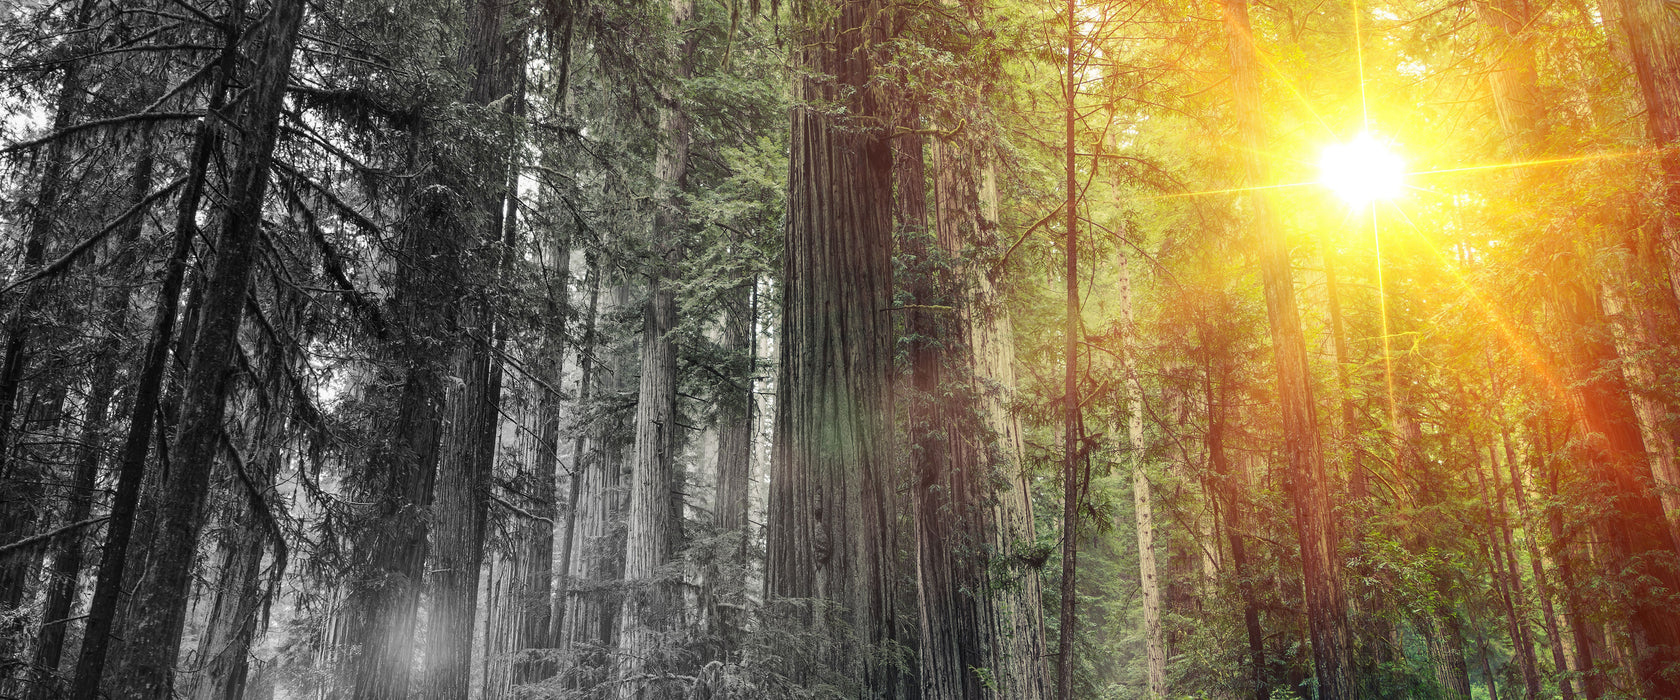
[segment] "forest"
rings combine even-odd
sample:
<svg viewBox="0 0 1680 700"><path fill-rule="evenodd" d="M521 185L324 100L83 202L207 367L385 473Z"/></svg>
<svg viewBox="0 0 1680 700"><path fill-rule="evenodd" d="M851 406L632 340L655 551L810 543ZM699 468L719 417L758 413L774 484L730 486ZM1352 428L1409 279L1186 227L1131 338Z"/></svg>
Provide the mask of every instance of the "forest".
<svg viewBox="0 0 1680 700"><path fill-rule="evenodd" d="M1660 0L0 0L0 698L11 700L461 700L1680 699L1680 2Z"/></svg>

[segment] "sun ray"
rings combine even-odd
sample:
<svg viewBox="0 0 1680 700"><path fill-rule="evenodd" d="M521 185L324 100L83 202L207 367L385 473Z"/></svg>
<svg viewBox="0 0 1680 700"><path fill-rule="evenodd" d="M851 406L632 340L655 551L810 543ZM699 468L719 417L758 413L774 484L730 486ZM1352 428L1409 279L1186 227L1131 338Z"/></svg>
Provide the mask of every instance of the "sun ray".
<svg viewBox="0 0 1680 700"><path fill-rule="evenodd" d="M1475 172L1526 167L1531 167L1634 157L1660 154L1660 149L1597 153L1576 156L1519 161L1507 163L1498 163L1419 171L1410 174L1419 176L1448 174L1466 172Z"/></svg>
<svg viewBox="0 0 1680 700"><path fill-rule="evenodd" d="M1661 149L1600 153L1575 156L1532 160L1405 172L1406 178L1527 167L1534 167L1623 158L1660 155ZM1152 201L1248 192L1252 191L1285 189L1321 184L1318 180L1258 186L1212 189L1154 195L1136 198L1142 201ZM1448 193L1406 182L1405 188L1445 196L1452 196Z"/></svg>
<svg viewBox="0 0 1680 700"><path fill-rule="evenodd" d="M1397 437L1401 435L1399 431L1399 406L1396 396L1396 389L1392 347L1392 334L1390 326L1382 243L1376 207L1372 206L1370 210L1380 318L1380 331L1387 397L1391 426Z"/></svg>
<svg viewBox="0 0 1680 700"><path fill-rule="evenodd" d="M1490 323L1504 342L1506 348L1514 352L1528 367L1531 373L1555 393L1564 392L1564 386L1551 370L1537 349L1517 332L1516 327L1481 291L1464 273L1459 263L1443 253L1408 214L1399 205L1392 205L1394 210L1412 229L1417 239L1436 259L1440 266L1467 295L1472 303Z"/></svg>
<svg viewBox="0 0 1680 700"><path fill-rule="evenodd" d="M1359 0L1349 0L1353 18L1353 35L1356 52L1356 62L1362 114L1362 130L1368 132L1370 128L1370 117L1366 86L1365 66L1363 55L1362 26Z"/></svg>
<svg viewBox="0 0 1680 700"><path fill-rule="evenodd" d="M1298 182L1272 185L1226 188L1136 197L1141 201L1153 201L1225 194L1233 194L1264 190L1273 190L1308 186L1318 184L1314 181Z"/></svg>

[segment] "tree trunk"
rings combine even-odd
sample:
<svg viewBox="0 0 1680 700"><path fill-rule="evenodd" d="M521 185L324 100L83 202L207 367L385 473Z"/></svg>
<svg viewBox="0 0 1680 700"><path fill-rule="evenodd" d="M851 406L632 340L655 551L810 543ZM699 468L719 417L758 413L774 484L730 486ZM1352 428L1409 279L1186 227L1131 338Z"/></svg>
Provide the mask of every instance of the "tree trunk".
<svg viewBox="0 0 1680 700"><path fill-rule="evenodd" d="M1604 693L1603 674L1596 669L1593 639L1593 627L1597 623L1587 617L1585 606L1574 570L1572 540L1566 537L1560 509L1550 508L1546 514L1551 547L1550 555L1556 566L1565 603L1565 619L1571 630L1576 656L1576 670L1583 678L1584 693L1589 700L1598 700ZM1550 457L1554 454L1551 430L1546 430L1542 421L1536 420L1537 430L1543 439L1543 451L1536 445L1536 462L1545 469L1547 480L1547 496L1555 501L1560 495L1560 468Z"/></svg>
<svg viewBox="0 0 1680 700"><path fill-rule="evenodd" d="M1132 278L1128 257L1122 247L1119 257L1120 290L1123 330L1122 353L1127 391L1128 435L1128 460L1132 476L1147 659L1146 674L1149 698L1166 698L1166 657L1161 625L1161 603L1154 551L1155 545L1151 488L1142 458L1145 447L1143 443L1143 392L1137 369L1137 343L1132 292Z"/></svg>
<svg viewBox="0 0 1680 700"><path fill-rule="evenodd" d="M243 487L236 482L227 497L234 502L227 510L228 532L224 534L217 556L217 580L211 592L211 609L204 633L200 638L196 658L204 670L192 681L191 692L184 694L196 700L240 700L248 672L248 657L258 620L258 610L263 594L260 588L265 535L249 505Z"/></svg>
<svg viewBox="0 0 1680 700"><path fill-rule="evenodd" d="M4 349L0 356L0 473L1 485L14 479L11 457L14 445L12 425L29 352L29 337L42 319L36 318L38 304L46 297L44 280L28 284L14 299L5 321ZM48 143L40 166L33 205L24 239L20 273L26 276L42 266L60 214L71 156L72 139L58 138ZM65 61L48 133L58 133L78 120L84 94L84 82L81 61ZM14 497L23 484L8 484L7 496L0 504L0 544L22 538L34 517L32 499ZM29 555L27 549L0 553L0 610L10 610L19 604L22 592L14 577L21 578L23 568L17 558ZM79 36L86 33L97 3L93 0L80 0L68 36L72 38L64 53L73 56L85 49ZM24 484L34 479L16 479Z"/></svg>
<svg viewBox="0 0 1680 700"><path fill-rule="evenodd" d="M503 275L509 249L504 238L510 169L515 159L509 102L515 101L525 37L508 26L507 4L496 0L475 0L466 8L465 41L457 67L467 79L466 103L486 108L482 117L485 134L475 145L480 151L455 166L461 169L446 176L448 186L463 196L465 209L454 235L469 248L461 260L463 292L456 325L461 337L454 351L452 377L446 398L431 525L431 555L428 565L427 627L423 686L427 698L437 700L466 699L470 686L477 601L499 413L501 381L496 314L490 298Z"/></svg>
<svg viewBox="0 0 1680 700"><path fill-rule="evenodd" d="M570 295L572 276L571 261L575 224L564 210L568 184L559 178L540 180L539 220L553 238L541 240L540 253L546 272L545 314L539 326L541 334L534 365L540 382L539 388L536 466L525 485L549 515L550 521L530 520L522 525L519 537L521 577L516 583L515 603L521 620L510 645L513 650L552 650L558 643L564 591L566 567L571 555L571 539L575 513L577 449L563 502L557 487L560 474L563 397L559 389L563 382L568 320L574 309ZM559 40L551 48L552 71L551 116L564 114L567 100L572 19L571 3L559 3ZM513 664L511 682L518 686L553 676L557 668L551 658L522 658ZM592 316L586 324L585 341L578 354L582 372L579 401L586 399L590 365L588 342L594 326ZM543 172L559 172L564 167L561 157L551 149L544 149ZM517 194L518 167L510 171L509 192ZM517 204L517 197L510 197L510 204ZM580 450L582 434L577 435Z"/></svg>
<svg viewBox="0 0 1680 700"><path fill-rule="evenodd" d="M26 460L12 460L18 437L27 426L13 427L20 392L32 349L31 338L46 319L38 318L50 281L33 281L12 299L5 321L4 347L0 354L0 544L10 544L30 535L40 517L43 475ZM72 152L70 139L60 137L48 144L43 157L34 201L23 243L20 275L30 274L41 266L61 213ZM22 637L25 615L12 616L24 602L29 572L34 571L37 547L22 547L0 552L0 611L8 622L0 628L0 661L9 661L13 654L12 641ZM78 119L83 99L83 67L78 60L64 63L49 133L61 131ZM79 0L70 37L69 56L79 52L96 3L92 0ZM10 671L0 670L0 691L9 684Z"/></svg>
<svg viewBox="0 0 1680 700"><path fill-rule="evenodd" d="M795 5L799 21L812 23L799 39L797 64L809 72L798 80L792 120L779 371L768 527L767 594L778 607L790 608L794 624L807 627L817 647L809 657L792 659L787 672L793 684L830 683L852 696L896 695L905 680L882 658L883 645L894 640L898 623L893 525L897 518L893 461L891 457L893 357L890 196L890 154L886 142L866 130L870 118L883 114L868 84L874 72L869 54L879 33L878 6L867 0L845 0L830 14L805 1ZM810 105L848 104L844 119Z"/></svg>
<svg viewBox="0 0 1680 700"><path fill-rule="evenodd" d="M1562 637L1553 602L1553 595L1543 563L1544 559L1538 545L1539 525L1537 518L1530 512L1525 487L1507 429L1501 427L1501 440L1512 486L1512 493L1524 531L1531 572L1542 608L1555 669L1557 686L1562 700L1574 700L1575 693L1573 684L1565 674L1571 671L1564 649L1565 643Z"/></svg>
<svg viewBox="0 0 1680 700"><path fill-rule="evenodd" d="M1585 332L1575 337L1565 359L1568 376L1575 378L1575 409L1588 437L1583 450L1588 485L1603 504L1614 504L1594 519L1608 575L1625 587L1624 600L1637 674L1646 691L1657 697L1680 697L1680 678L1663 670L1680 661L1680 612L1667 602L1667 592L1680 590L1680 573L1672 564L1677 551L1669 523L1653 490L1651 469L1613 347L1601 336ZM1567 327L1597 328L1603 317L1592 295L1566 280L1559 282L1554 301Z"/></svg>
<svg viewBox="0 0 1680 700"><path fill-rule="evenodd" d="M1449 608L1430 612L1420 619L1435 680L1444 700L1469 700L1473 697L1465 657L1461 625L1456 611ZM1493 677L1489 673L1490 684Z"/></svg>
<svg viewBox="0 0 1680 700"><path fill-rule="evenodd" d="M669 676L677 670L664 660L675 657L666 640L681 622L683 599L678 580L671 580L666 569L680 545L683 511L677 453L681 446L677 393L677 303L678 267L684 255L689 224L683 197L687 188L690 142L690 121L678 96L668 94L660 111L662 141L654 164L662 195L654 218L655 268L644 313L642 365L637 404L626 541L624 579L627 589L620 613L618 650L623 662L617 698L631 700L680 697L681 687L670 684ZM695 12L693 0L671 0L671 32L677 44L668 52L678 68L678 80L691 78L696 40L683 35Z"/></svg>
<svg viewBox="0 0 1680 700"><path fill-rule="evenodd" d="M101 453L97 446L104 443L113 399L116 393L122 341L119 331L126 325L133 288L120 283L106 293L100 316L108 334L97 345L95 366L91 373L81 432L74 454L75 471L68 490L66 522L78 522L89 518L94 504ZM65 533L52 541L50 554L51 570L34 657L34 681L27 696L31 700L47 700L64 695L58 674L71 613L76 597L89 533L80 531ZM112 249L117 252L108 267L118 279L132 279L139 264L133 249L143 230L144 217L138 213L123 223ZM136 205L149 195L155 166L150 143L144 144L134 167L130 201Z"/></svg>
<svg viewBox="0 0 1680 700"><path fill-rule="evenodd" d="M521 478L521 486L542 506L550 521L529 519L518 526L516 566L520 567L513 594L519 620L510 646L513 651L553 648L556 640L555 584L569 559L574 490L568 488L565 501L558 500L557 485L561 455L563 397L559 390L564 374L567 316L572 308L570 298L572 238L572 222L561 222L555 213L556 205L545 193L543 211L550 213L548 224L554 238L544 243L541 256L551 277L547 277L544 320L536 357L531 361L539 380L535 443L535 467ZM522 659L514 663L511 681L514 685L531 683L553 675L554 665L550 660ZM562 523L560 558L555 558L557 524ZM587 363L584 350L579 352L580 363ZM576 483L575 474L567 482ZM555 571L556 560L562 570Z"/></svg>
<svg viewBox="0 0 1680 700"><path fill-rule="evenodd" d="M175 341L175 325L189 255L198 231L198 209L205 189L209 161L221 138L216 119L204 118L197 122L185 183L178 204L172 247L165 261L162 282L155 304L151 328L138 376L128 429L119 460L117 487L112 502L96 585L91 599L71 695L76 700L94 700L99 692L120 602L142 488L147 480L146 460L152 443L154 421L159 410L170 350ZM237 60L240 34L246 3L242 0L230 3L228 14L224 18L225 42L212 83L205 112L206 116L221 111ZM138 541L149 544L149 536Z"/></svg>
<svg viewBox="0 0 1680 700"><path fill-rule="evenodd" d="M188 696L200 700L241 700L250 675L251 653L286 570L289 553L269 502L281 470L294 404L291 399L290 376L307 364L295 349L271 337L260 337L249 364L256 371L244 401L243 450L229 437L223 441L233 467L224 489L226 503L221 510L222 531L219 546L218 581L209 593L211 610L195 658L200 671ZM307 335L302 324L306 299L281 284L272 291L273 309L268 318L288 339ZM265 569L268 577L268 587L263 587Z"/></svg>
<svg viewBox="0 0 1680 700"><path fill-rule="evenodd" d="M1336 262L1339 257L1333 242L1324 241L1323 256L1327 306L1336 365L1339 396L1340 421L1338 434L1340 455L1350 462L1347 466L1347 498L1350 504L1357 504L1370 496L1370 475L1364 462L1358 458L1353 443L1360 429L1357 423L1357 409L1351 391L1350 365L1352 361L1345 328L1339 279Z"/></svg>
<svg viewBox="0 0 1680 700"><path fill-rule="evenodd" d="M730 654L740 650L745 627L748 600L746 594L750 541L749 510L755 399L753 395L757 362L756 283L755 278L724 294L723 346L731 354L727 382L718 389L718 421L716 521L718 531L732 540L713 577L711 591L716 613L712 632L722 649L725 663L731 663Z"/></svg>
<svg viewBox="0 0 1680 700"><path fill-rule="evenodd" d="M1352 389L1351 367L1353 362L1345 328L1341 281L1337 269L1339 254L1333 241L1326 240L1322 242L1327 307L1337 372L1340 418L1338 429L1337 458L1346 462L1347 483L1344 522L1357 560L1367 560L1364 531L1380 521L1370 518L1380 506L1371 488L1373 468L1357 445L1358 436L1364 428L1360 423ZM1374 577L1349 575L1349 584L1366 588L1351 595L1349 612L1356 640L1354 664L1359 677L1359 693L1369 697L1391 697L1400 684L1392 672L1384 671L1384 665L1393 662L1399 645L1390 643L1397 633L1395 625L1383 612L1385 596L1383 574ZM1374 579L1378 582L1366 584L1360 582Z"/></svg>
<svg viewBox="0 0 1680 700"><path fill-rule="evenodd" d="M1218 488L1215 496L1223 501L1224 526L1229 542L1234 576L1242 604L1249 665L1247 683L1254 700L1265 700L1271 696L1269 677L1265 662L1264 636L1259 614L1259 604L1252 579L1254 575L1247 551L1245 509L1241 498L1248 488L1246 467L1233 470L1226 452L1227 404L1229 370L1222 368L1216 379L1209 377L1206 399L1209 425L1206 439L1209 459Z"/></svg>
<svg viewBox="0 0 1680 700"><path fill-rule="evenodd" d="M385 437L374 444L367 469L354 485L360 501L372 501L366 528L353 542L358 575L350 581L346 643L353 655L344 666L350 697L359 700L399 700L408 696L414 648L415 616L426 556L425 510L431 504L438 457L444 372L437 358L449 353L445 330L455 283L453 244L446 238L449 203L424 191L413 199L413 220L402 234L403 264L398 269L393 305L401 334L393 349L402 365L400 376L381 377L378 385L395 385L395 396L376 396L373 401L391 405L389 422L377 421L372 434Z"/></svg>
<svg viewBox="0 0 1680 700"><path fill-rule="evenodd" d="M427 698L465 699L469 691L478 588L484 556L483 540L488 514L495 429L499 424L499 387L492 367L490 339L492 324L490 303L485 298L463 299L460 326L466 334L455 348L450 384L444 392L445 405L430 522L430 556L427 566L427 627L423 686Z"/></svg>
<svg viewBox="0 0 1680 700"><path fill-rule="evenodd" d="M1490 541L1496 534L1503 540L1492 540L1494 557L1493 565L1500 568L1500 577L1506 581L1506 587L1510 592L1512 641L1524 682L1525 696L1531 700L1537 700L1541 693L1541 681L1530 620L1528 597L1519 571L1512 529L1505 506L1505 489L1499 474L1499 461L1494 446L1488 445L1488 464L1493 484L1492 498L1497 507L1489 512L1489 519L1496 524L1496 532L1489 533ZM1485 480L1478 465L1478 481ZM1489 495L1484 482L1482 490L1485 498Z"/></svg>
<svg viewBox="0 0 1680 700"><path fill-rule="evenodd" d="M994 497L995 535L1001 539L992 545L998 553L1019 551L1017 544L1036 542L1030 476L1025 464L1023 432L1013 410L1010 392L1016 385L1013 323L989 274L977 266L966 271L973 278L974 298L965 319L975 360L975 374L989 386L1002 387L1002 391L988 389L980 403L983 418L995 438L996 462L1007 470L1008 490L999 487ZM995 633L1009 642L1002 652L1005 671L999 673L1005 697L1032 700L1049 696L1039 572L1021 574L1018 586L996 593L993 602L1003 620ZM980 169L979 222L973 244L981 250L997 250L1002 248L995 157L984 157L992 152L985 146L976 146L977 159L986 158Z"/></svg>
<svg viewBox="0 0 1680 700"><path fill-rule="evenodd" d="M992 557L1006 557L1032 536L1027 491L1021 479L1020 430L1006 403L1014 385L1010 322L983 267L966 262L974 251L996 245L995 200L981 180L988 171L979 162L985 146L978 141L934 142L934 236L926 230L923 154L919 138L903 138L894 177L898 180L903 248L918 260L911 285L917 308L909 310L912 364L911 427L919 609L920 691L927 698L1039 698L1045 693L1041 668L1042 640L1033 575L1019 590L999 590L992 581Z"/></svg>
<svg viewBox="0 0 1680 700"><path fill-rule="evenodd" d="M239 121L244 131L235 148L234 169L228 185L228 199L216 248L216 262L206 288L204 315L196 338L178 435L173 446L173 465L166 485L152 562L137 591L138 611L123 673L116 684L117 694L129 698L166 698L171 692L174 663L178 654L199 531L200 515L211 469L222 443L222 422L228 387L228 372L238 348L237 333L243 314L260 230L262 208L291 61L304 12L302 0L276 0L263 44L251 54L257 64Z"/></svg>
<svg viewBox="0 0 1680 700"><path fill-rule="evenodd" d="M1672 295L1680 298L1680 22L1671 3L1660 0L1617 0L1621 24L1628 37L1628 48L1646 106L1646 125L1654 146L1660 150L1659 162L1662 174L1661 195L1651 208L1659 214L1660 237Z"/></svg>
<svg viewBox="0 0 1680 700"><path fill-rule="evenodd" d="M622 411L616 410L596 422L582 465L576 501L576 541L569 574L563 641L572 659L566 687L591 691L606 684L610 670L605 652L616 646L618 614L622 605L613 584L621 579L625 548L620 534L615 531L626 510L619 497L623 489L627 447L622 435L628 431ZM599 386L603 401L629 403L625 398L632 393L629 374L633 364L623 347L610 350L604 373L611 379ZM623 309L629 304L630 288L621 282L613 287L609 309Z"/></svg>
<svg viewBox="0 0 1680 700"><path fill-rule="evenodd" d="M1077 371L1079 332L1081 328L1078 289L1078 192L1075 131L1077 112L1076 50L1079 22L1075 0L1068 0L1065 11L1067 23L1064 88L1064 104L1065 234L1065 299L1064 352L1062 474L1063 488L1061 597L1059 609L1057 680L1057 700L1069 700L1073 697L1074 641L1076 627L1078 530L1079 505L1084 495L1080 482L1081 422Z"/></svg>
<svg viewBox="0 0 1680 700"><path fill-rule="evenodd" d="M1526 143L1545 131L1546 108L1539 88L1528 3L1521 0L1477 0L1476 8L1483 21L1494 33L1495 40L1488 54L1488 77L1494 98L1496 115L1504 132L1516 137L1519 142Z"/></svg>
<svg viewBox="0 0 1680 700"><path fill-rule="evenodd" d="M580 509L586 467L586 448L589 432L574 424L575 437L573 441L572 462L568 479L566 506L557 562L559 568L559 580L551 605L549 637L557 647L566 642L565 632L570 622L569 611L573 585L573 576ZM581 341L578 348L579 364L579 387L574 413L580 415L588 404L599 381L595 355L599 344L596 329L599 300L600 267L593 253L587 255L588 263L585 286L588 291L588 304Z"/></svg>
<svg viewBox="0 0 1680 700"><path fill-rule="evenodd" d="M1335 528L1304 339L1296 303L1286 235L1272 207L1268 190L1256 190L1245 199L1253 211L1252 223L1260 248L1262 278L1275 356L1287 460L1290 470L1288 485L1300 547L1312 651L1320 700L1339 700L1352 697L1351 639L1337 553ZM1248 15L1248 0L1222 0L1246 183L1254 188L1273 184L1264 156L1268 151L1260 89L1260 68Z"/></svg>
<svg viewBox="0 0 1680 700"><path fill-rule="evenodd" d="M365 524L352 540L356 575L349 583L344 645L352 654L342 666L342 683L353 700L401 700L409 696L416 648L417 613L428 551L426 512L433 503L440 452L446 379L445 361L455 355L455 322L462 295L464 241L457 200L448 187L413 184L406 194L407 213L400 237L400 253L392 279L391 317L398 332L386 349L396 369L371 383L369 402L389 409L376 412L372 435L380 437L369 450L368 466L351 481L358 501L372 504L360 517ZM408 136L407 169L419 168L422 135L418 126Z"/></svg>

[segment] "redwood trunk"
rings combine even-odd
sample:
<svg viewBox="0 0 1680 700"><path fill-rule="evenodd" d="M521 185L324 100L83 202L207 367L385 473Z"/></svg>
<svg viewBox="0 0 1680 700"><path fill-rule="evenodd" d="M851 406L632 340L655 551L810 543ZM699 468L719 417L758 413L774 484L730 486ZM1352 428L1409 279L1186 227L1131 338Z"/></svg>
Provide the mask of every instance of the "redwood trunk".
<svg viewBox="0 0 1680 700"><path fill-rule="evenodd" d="M1655 147L1660 150L1659 161L1662 174L1661 196L1652 209L1660 213L1661 240L1672 294L1680 298L1680 19L1676 18L1672 4L1663 0L1618 0L1619 15L1629 40L1627 45L1645 102L1647 129Z"/></svg>
<svg viewBox="0 0 1680 700"><path fill-rule="evenodd" d="M1266 190L1258 190L1245 198L1253 212L1251 220L1260 249L1262 279L1274 351L1289 477L1288 483L1301 555L1306 610L1320 700L1340 700L1353 697L1351 644L1330 499L1331 484L1325 467L1306 348L1295 297L1288 242ZM1268 152L1260 90L1260 65L1249 20L1247 0L1223 0L1225 28L1231 63L1236 116L1246 181L1249 187L1267 187L1273 182L1263 155Z"/></svg>
<svg viewBox="0 0 1680 700"><path fill-rule="evenodd" d="M814 23L798 40L798 64L810 73L798 80L792 123L782 309L783 319L768 525L767 594L774 604L791 608L793 621L809 630L820 645L808 663L795 660L787 670L795 684L828 681L853 696L896 695L902 681L880 653L897 628L893 528L897 513L891 453L893 358L890 197L890 154L886 143L866 130L869 118L882 114L867 84L873 74L869 53L878 28L878 7L868 0L844 0L829 14L804 1L795 8L802 21ZM839 100L848 105L846 119L807 105Z"/></svg>
<svg viewBox="0 0 1680 700"><path fill-rule="evenodd" d="M679 697L682 688L657 680L678 670L658 659L663 641L677 627L683 612L680 585L663 573L676 553L681 537L683 506L676 454L681 447L677 393L677 303L678 267L684 255L689 222L683 200L689 171L690 123L683 106L675 96L667 95L659 117L663 140L656 156L655 171L662 193L654 220L653 238L660 242L644 317L641 373L637 405L626 540L624 579L629 588L621 610L619 652L624 661L618 695L621 700ZM671 0L671 31L676 40L669 52L681 80L691 77L695 39L683 35L695 12L693 0Z"/></svg>

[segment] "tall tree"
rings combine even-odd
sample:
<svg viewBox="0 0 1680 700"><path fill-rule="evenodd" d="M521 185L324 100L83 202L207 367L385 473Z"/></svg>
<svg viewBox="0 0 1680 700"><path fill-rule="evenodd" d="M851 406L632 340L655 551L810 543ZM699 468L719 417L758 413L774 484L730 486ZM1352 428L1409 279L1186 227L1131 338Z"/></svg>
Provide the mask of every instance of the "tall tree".
<svg viewBox="0 0 1680 700"><path fill-rule="evenodd" d="M684 256L689 224L684 200L689 168L691 129L686 111L683 81L692 77L696 40L689 30L696 11L692 0L673 0L670 7L671 60L676 88L661 96L659 146L654 167L660 190L651 238L656 241L653 274L643 318L642 369L638 392L626 540L624 580L631 586L621 608L619 652L624 661L618 695L623 700L676 697L676 690L659 678L673 670L660 665L660 645L681 619L680 596L667 571L680 543L684 512L678 476L677 453L682 444L677 399L677 303L678 267Z"/></svg>
<svg viewBox="0 0 1680 700"><path fill-rule="evenodd" d="M622 577L624 549L621 526L628 505L622 502L630 446L625 438L629 430L621 397L633 395L631 348L599 344L608 353L597 377L584 375L605 406L597 406L589 440L580 444L578 471L579 482L574 501L575 515L573 554L568 568L562 644L572 657L565 684L569 688L590 689L602 686L611 670L605 653L615 647L619 632L617 624L622 603L613 584ZM631 288L625 283L615 283L605 313L620 312L630 306Z"/></svg>
<svg viewBox="0 0 1680 700"><path fill-rule="evenodd" d="M1062 457L1062 572L1058 634L1057 700L1071 700L1073 692L1073 643L1077 621L1076 612L1080 501L1084 498L1081 480L1082 432L1078 377L1078 351L1081 326L1078 289L1079 280L1078 253L1078 181L1076 135L1078 82L1076 50L1078 39L1079 19L1075 0L1068 0L1065 10L1066 32L1064 91L1064 149L1065 200L1062 213L1065 221L1064 241L1066 318L1064 328L1062 418L1063 422Z"/></svg>
<svg viewBox="0 0 1680 700"><path fill-rule="evenodd" d="M119 457L116 488L113 496L97 581L91 598L71 694L77 700L93 700L100 691L130 555L130 540L135 528L142 489L170 353L177 339L175 330L188 261L194 240L198 235L199 207L207 185L208 167L213 151L220 146L221 129L216 119L204 118L196 122L184 185L177 202L173 234L134 391L128 427ZM247 2L232 2L221 20L223 45L211 70L205 116L221 113L238 60Z"/></svg>
<svg viewBox="0 0 1680 700"><path fill-rule="evenodd" d="M1246 0L1222 0L1223 15L1234 97L1233 107L1244 183L1253 190L1245 197L1252 234L1259 247L1260 266L1273 347L1286 458L1289 469L1288 484L1300 550L1306 609L1319 699L1330 700L1352 697L1351 644L1330 498L1331 484L1325 466L1305 341L1296 299L1287 235L1270 201L1273 182L1266 159L1268 143L1260 87L1260 61Z"/></svg>
<svg viewBox="0 0 1680 700"><path fill-rule="evenodd" d="M223 442L223 415L229 390L228 372L239 349L238 336L261 232L263 207L291 62L304 15L302 0L276 0L267 17L263 39L249 54L254 66L238 119L241 131L233 146L234 156L213 270L206 280L203 310L193 349L179 431L172 447L174 466L167 479L150 567L140 582L128 654L114 688L118 695L134 698L166 698L172 693L174 667L180 648L203 507L210 474Z"/></svg>
<svg viewBox="0 0 1680 700"><path fill-rule="evenodd" d="M74 469L65 520L72 523L87 520L93 511L102 453L98 446L113 427L111 419L117 394L122 348L121 332L130 316L131 288L122 284L106 292L101 311L105 334L98 342L98 361L90 373L81 432L74 455ZM35 643L33 684L26 698L45 700L60 696L66 689L57 677L86 551L96 541L83 532L70 531L55 537L51 546L51 577L43 605L43 622ZM106 268L127 279L136 273L139 262L134 249L143 231L144 219L137 213L121 223L122 229L113 246L115 253ZM137 205L150 195L156 162L150 145L143 145L132 172L131 202Z"/></svg>
<svg viewBox="0 0 1680 700"><path fill-rule="evenodd" d="M461 266L463 289L454 327L461 336L453 352L451 386L448 390L432 514L424 685L429 698L467 698L472 671L472 643L497 430L500 424L501 371L496 359L499 330L494 301L512 248L503 231L513 231L508 222L509 173L515 162L512 114L524 68L525 23L517 5L493 0L476 0L468 5L464 22L464 42L456 69L466 78L465 103L477 109L476 148L446 164L445 184L461 198L460 228L452 234L466 246Z"/></svg>
<svg viewBox="0 0 1680 700"><path fill-rule="evenodd" d="M897 515L895 475L891 458L892 306L890 195L891 161L888 144L869 128L869 120L885 113L868 86L874 75L871 51L880 31L880 6L870 0L842 0L829 10L806 0L793 6L798 31L796 64L804 71L795 88L784 265L781 339L768 523L767 591L774 604L791 606L794 623L808 627L821 642L813 668L791 668L795 678L832 682L859 696L898 695L902 680L882 647L895 637L897 575L892 531Z"/></svg>
<svg viewBox="0 0 1680 700"><path fill-rule="evenodd" d="M1659 198L1652 210L1659 212L1661 236L1672 294L1680 298L1680 147L1680 73L1680 20L1673 6L1660 0L1618 0L1616 4L1622 27L1628 38L1627 46L1646 106L1646 127L1652 142L1660 151L1658 158L1662 175Z"/></svg>
<svg viewBox="0 0 1680 700"><path fill-rule="evenodd" d="M1675 568L1680 545L1655 490L1656 482L1616 347L1599 330L1605 326L1602 302L1576 241L1556 241L1536 230L1531 240L1550 259L1543 293L1567 340L1562 351L1563 373L1569 381L1573 411L1589 441L1580 453L1588 486L1595 496L1615 506L1593 524L1604 544L1600 554L1612 578L1620 579L1638 676L1648 691L1659 696L1680 695L1680 677L1670 668L1680 663L1680 619L1667 596L1680 588L1680 571ZM1548 115L1538 97L1540 90L1528 37L1527 5L1506 2L1488 6L1483 18L1500 42L1496 70L1491 76L1493 96L1503 129L1513 151L1529 157L1545 152ZM1662 114L1652 113L1651 132L1661 140ZM1639 21L1624 18L1635 35ZM1629 11L1645 11L1630 3Z"/></svg>
<svg viewBox="0 0 1680 700"><path fill-rule="evenodd" d="M1128 256L1123 249L1119 255L1123 370L1127 396L1127 412L1128 460L1133 484L1134 508L1139 556L1139 574L1143 605L1144 631L1147 657L1146 676L1150 698L1166 697L1166 653L1161 625L1160 590L1154 554L1155 541L1152 491L1148 474L1144 468L1143 415L1143 392L1137 364L1138 344L1133 302L1131 265Z"/></svg>

